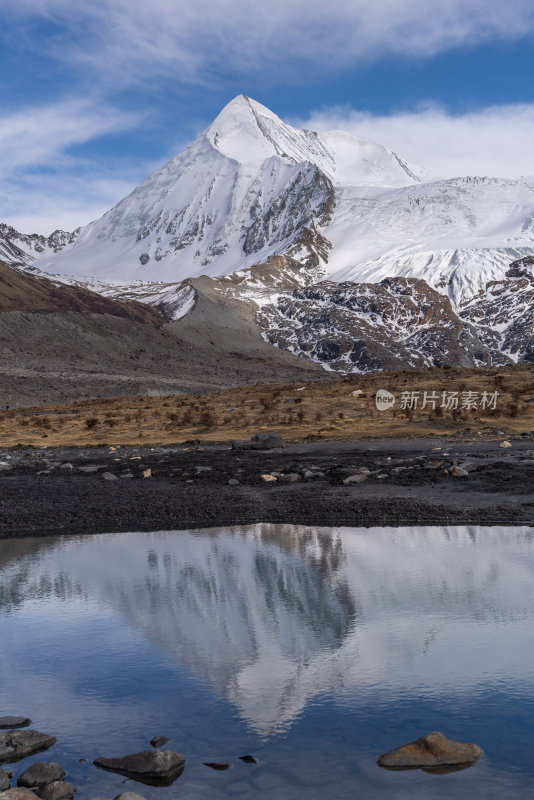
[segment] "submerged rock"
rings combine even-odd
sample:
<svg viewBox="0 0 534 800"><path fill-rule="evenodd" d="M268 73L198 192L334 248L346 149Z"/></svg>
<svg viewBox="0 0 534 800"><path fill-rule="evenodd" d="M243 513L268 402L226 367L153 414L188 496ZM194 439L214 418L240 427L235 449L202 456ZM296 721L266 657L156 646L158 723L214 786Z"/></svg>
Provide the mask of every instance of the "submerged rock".
<svg viewBox="0 0 534 800"><path fill-rule="evenodd" d="M253 756L249 754L241 756L238 758L245 763L250 764L258 764L258 759Z"/></svg>
<svg viewBox="0 0 534 800"><path fill-rule="evenodd" d="M31 720L28 718L20 716L5 716L0 718L0 729L9 729L11 730L19 728L26 727L31 724Z"/></svg>
<svg viewBox="0 0 534 800"><path fill-rule="evenodd" d="M168 743L170 740L169 738L162 736L154 736L150 741L151 746L155 748L158 748Z"/></svg>
<svg viewBox="0 0 534 800"><path fill-rule="evenodd" d="M4 734L0 734L0 763L13 763L27 757L43 751L55 744L57 740L52 736L32 730L15 730Z"/></svg>
<svg viewBox="0 0 534 800"><path fill-rule="evenodd" d="M27 768L18 778L17 783L18 787L35 788L39 788L51 783L58 781L62 781L67 774L57 762L49 762L39 761Z"/></svg>
<svg viewBox="0 0 534 800"><path fill-rule="evenodd" d="M483 751L478 745L471 743L461 743L449 739L439 732L432 732L417 740L380 756L376 761L379 766L392 770L415 769L419 768L431 772L440 772L466 768L477 762Z"/></svg>
<svg viewBox="0 0 534 800"><path fill-rule="evenodd" d="M159 786L170 786L182 774L186 762L182 754L171 751L148 750L118 758L98 758L92 763L101 769L117 773L148 785Z"/></svg>
<svg viewBox="0 0 534 800"><path fill-rule="evenodd" d="M204 765L214 770L219 771L224 771L230 769L232 765L226 762L203 762L203 766Z"/></svg>

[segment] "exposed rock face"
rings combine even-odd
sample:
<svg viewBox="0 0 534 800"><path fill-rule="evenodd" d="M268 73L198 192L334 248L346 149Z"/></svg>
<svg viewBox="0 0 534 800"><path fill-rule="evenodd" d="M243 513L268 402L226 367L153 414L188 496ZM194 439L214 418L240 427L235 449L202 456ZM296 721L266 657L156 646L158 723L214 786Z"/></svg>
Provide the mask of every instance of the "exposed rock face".
<svg viewBox="0 0 534 800"><path fill-rule="evenodd" d="M0 763L12 763L45 750L49 748L56 743L56 739L49 735L32 730L22 730L18 731L11 731L4 734L0 734Z"/></svg>
<svg viewBox="0 0 534 800"><path fill-rule="evenodd" d="M412 769L422 769L426 771L440 771L464 768L473 764L479 759L483 751L478 745L470 743L461 743L449 739L439 732L432 732L415 741L380 756L377 760L378 765L382 767L395 770Z"/></svg>
<svg viewBox="0 0 534 800"><path fill-rule="evenodd" d="M156 786L170 786L182 773L186 763L183 755L172 751L149 750L117 758L98 758L94 761L94 765L102 769L120 774L146 784Z"/></svg>
<svg viewBox="0 0 534 800"><path fill-rule="evenodd" d="M512 262L506 273L506 280L489 282L483 291L460 312L460 318L476 326L482 341L490 348L497 348L514 360L534 361L534 258L530 256Z"/></svg>
<svg viewBox="0 0 534 800"><path fill-rule="evenodd" d="M56 230L48 237L37 234L24 235L12 227L5 224L0 224L0 258L16 266L20 266L29 264L44 252L57 253L67 245L75 241L81 229L77 229L71 233L60 230Z"/></svg>
<svg viewBox="0 0 534 800"><path fill-rule="evenodd" d="M16 784L21 787L32 788L39 788L57 781L62 781L67 774L57 762L48 762L40 761L27 768L19 777Z"/></svg>
<svg viewBox="0 0 534 800"><path fill-rule="evenodd" d="M484 344L473 326L461 320L454 311L449 299L430 287L425 281L412 278L386 278L378 284L333 283L324 282L279 296L275 304L263 307L257 314L257 322L264 330L264 338L274 345L322 363L330 369L345 372L367 372L381 369L414 368L445 365L478 366L500 363L502 355Z"/></svg>

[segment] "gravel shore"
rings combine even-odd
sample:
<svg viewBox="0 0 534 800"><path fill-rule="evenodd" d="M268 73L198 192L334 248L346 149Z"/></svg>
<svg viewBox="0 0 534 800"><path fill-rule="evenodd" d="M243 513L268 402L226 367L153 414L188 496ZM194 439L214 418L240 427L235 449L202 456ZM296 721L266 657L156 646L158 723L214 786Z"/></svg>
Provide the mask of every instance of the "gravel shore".
<svg viewBox="0 0 534 800"><path fill-rule="evenodd" d="M501 447L499 441L447 442L437 439L385 440L294 444L271 451L232 450L229 446L82 448L27 450L22 448L0 452L0 538L47 535L204 528L265 522L328 526L385 526L463 524L534 524L534 441L513 440L510 447Z"/></svg>

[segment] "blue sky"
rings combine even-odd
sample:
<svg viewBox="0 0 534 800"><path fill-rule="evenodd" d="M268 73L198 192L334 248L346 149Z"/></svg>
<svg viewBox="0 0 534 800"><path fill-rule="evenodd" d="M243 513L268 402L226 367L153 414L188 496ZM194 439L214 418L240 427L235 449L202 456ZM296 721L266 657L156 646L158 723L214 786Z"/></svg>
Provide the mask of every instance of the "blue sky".
<svg viewBox="0 0 534 800"><path fill-rule="evenodd" d="M92 0L84 4L65 0L0 0L2 23L0 34L0 218L27 232L49 233L58 226L69 229L94 219L128 193L145 176L190 143L232 97L242 92L265 104L288 122L317 129L343 128L362 138L377 140L441 177L461 174L534 175L534 84L534 3L530 0L382 0L364 0L271 0L269 4L250 0Z"/></svg>

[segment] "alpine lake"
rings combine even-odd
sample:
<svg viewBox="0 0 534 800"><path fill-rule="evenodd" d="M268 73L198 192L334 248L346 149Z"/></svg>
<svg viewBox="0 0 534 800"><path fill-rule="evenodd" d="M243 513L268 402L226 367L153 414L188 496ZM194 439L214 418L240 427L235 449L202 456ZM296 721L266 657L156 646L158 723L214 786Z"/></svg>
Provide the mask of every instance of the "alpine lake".
<svg viewBox="0 0 534 800"><path fill-rule="evenodd" d="M528 527L318 528L262 524L210 530L13 539L0 541L0 715L28 715L33 728L58 738L50 750L10 766L16 777L34 761L58 761L78 789L77 800L135 791L147 798L294 800L396 799L518 800L530 795L534 779L534 529ZM470 768L445 774L380 769L377 756L436 730L455 740L480 744L484 755ZM115 757L146 750L153 736L169 737L166 748L185 754L184 773L169 787L148 786L96 768L92 761L99 756ZM231 768L218 771L205 766L205 762L227 762ZM251 753L258 763L246 763L238 757Z"/></svg>

